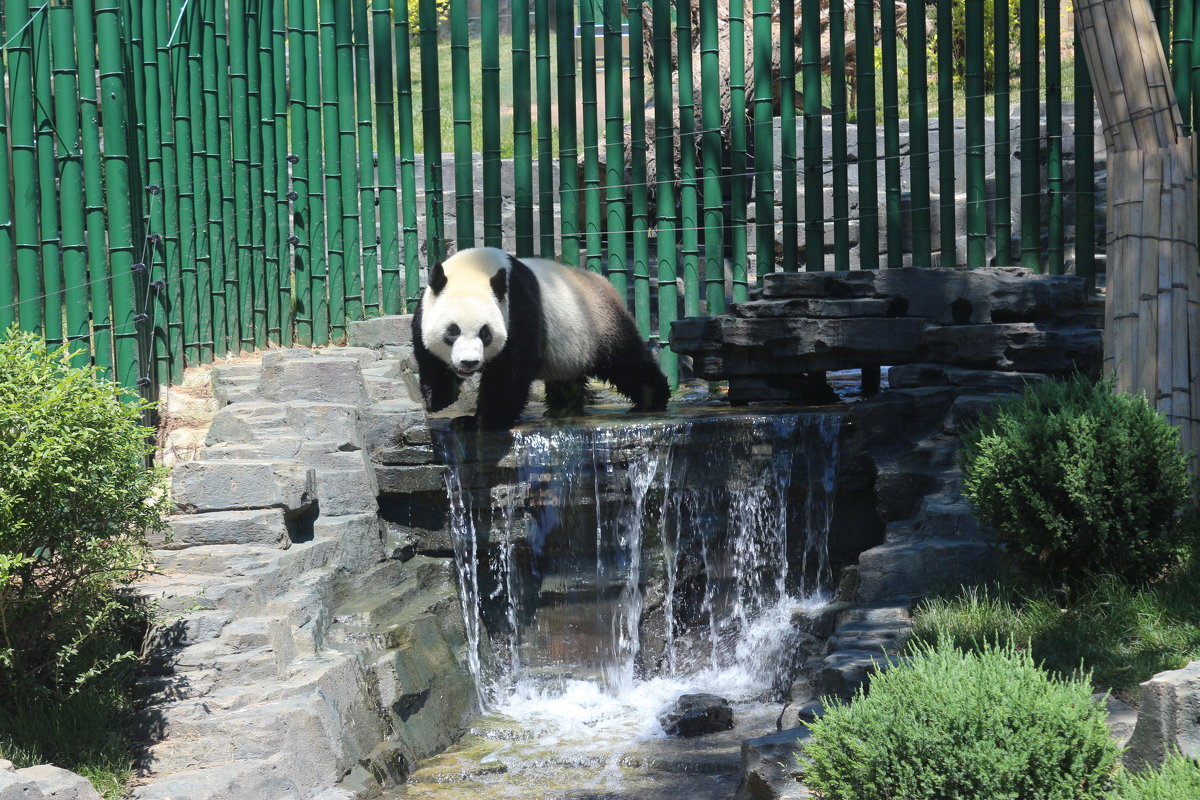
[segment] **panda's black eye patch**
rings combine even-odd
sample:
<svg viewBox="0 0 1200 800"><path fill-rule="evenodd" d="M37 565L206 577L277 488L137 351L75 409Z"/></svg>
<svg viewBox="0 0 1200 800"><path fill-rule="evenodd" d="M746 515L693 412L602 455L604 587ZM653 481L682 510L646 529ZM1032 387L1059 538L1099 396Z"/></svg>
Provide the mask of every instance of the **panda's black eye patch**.
<svg viewBox="0 0 1200 800"><path fill-rule="evenodd" d="M479 337L485 347L491 344L493 336L488 326L484 325L480 330Z"/></svg>
<svg viewBox="0 0 1200 800"><path fill-rule="evenodd" d="M459 326L456 324L452 324L448 326L444 335L444 339L445 343L450 344L454 342L459 336L461 332Z"/></svg>

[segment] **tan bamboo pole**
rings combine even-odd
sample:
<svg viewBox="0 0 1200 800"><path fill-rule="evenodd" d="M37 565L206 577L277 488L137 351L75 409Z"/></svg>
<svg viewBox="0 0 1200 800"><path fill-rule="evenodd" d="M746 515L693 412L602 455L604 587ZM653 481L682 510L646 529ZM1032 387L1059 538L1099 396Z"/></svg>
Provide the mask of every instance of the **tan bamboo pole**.
<svg viewBox="0 0 1200 800"><path fill-rule="evenodd" d="M1087 65L1092 77L1108 150L1108 223L1105 335L1105 370L1114 376L1119 390L1145 394L1168 419L1180 428L1184 450L1191 453L1194 473L1200 448L1200 281L1200 256L1197 248L1196 155L1193 141L1183 127L1166 58L1149 0L1078 0L1075 18Z"/></svg>

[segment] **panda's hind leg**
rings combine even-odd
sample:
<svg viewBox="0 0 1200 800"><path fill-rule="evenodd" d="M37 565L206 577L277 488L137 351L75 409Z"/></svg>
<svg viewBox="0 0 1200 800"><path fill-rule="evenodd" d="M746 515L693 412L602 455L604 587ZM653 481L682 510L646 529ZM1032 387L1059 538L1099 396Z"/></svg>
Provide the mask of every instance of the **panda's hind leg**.
<svg viewBox="0 0 1200 800"><path fill-rule="evenodd" d="M550 418L564 418L583 415L587 397L587 380L585 375L575 379L559 381L545 381L545 394L547 407L546 416Z"/></svg>
<svg viewBox="0 0 1200 800"><path fill-rule="evenodd" d="M665 377L653 359L631 323L620 344L596 371L596 376L610 383L622 394L629 398L633 404L631 411L660 411L665 409L670 395L670 389Z"/></svg>

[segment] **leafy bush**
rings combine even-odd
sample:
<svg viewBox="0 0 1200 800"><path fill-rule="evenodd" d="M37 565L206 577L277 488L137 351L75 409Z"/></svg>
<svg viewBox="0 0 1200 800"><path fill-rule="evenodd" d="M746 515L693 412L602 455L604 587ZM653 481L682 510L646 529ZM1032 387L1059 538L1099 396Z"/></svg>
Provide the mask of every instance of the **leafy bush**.
<svg viewBox="0 0 1200 800"><path fill-rule="evenodd" d="M121 630L136 612L119 595L117 588L133 578L145 559L147 533L160 527L165 496L160 473L146 466L153 447L150 430L139 423L144 406L120 401L118 386L102 379L91 369L72 368L66 348L48 353L41 338L12 330L0 344L0 704L13 697L48 694L63 698L123 660L134 658Z"/></svg>
<svg viewBox="0 0 1200 800"><path fill-rule="evenodd" d="M420 0L407 0L407 13L409 26L408 29L410 37L415 38L419 35L420 29ZM449 16L450 0L435 0L436 17L439 24L445 21Z"/></svg>
<svg viewBox="0 0 1200 800"><path fill-rule="evenodd" d="M1010 646L986 646L978 652L964 652L948 645L919 647L909 661L873 677L868 696L861 689L850 704L832 702L825 716L811 726L811 738L804 751L812 759L804 781L825 800L926 800L931 797L964 800L1016 800L1023 797L1044 800L1087 800L1104 797L1117 757L1117 749L1109 737L1103 706L1093 698L1087 681L1053 677L1036 666L1029 655Z"/></svg>
<svg viewBox="0 0 1200 800"><path fill-rule="evenodd" d="M961 458L966 493L980 521L995 531L1016 563L1034 577L1053 580L1078 578L1090 572L1110 572L1132 581L1156 577L1184 553L1179 513L1188 499L1188 468L1179 448L1179 432L1142 398L1116 393L1109 381L1093 384L1081 375L1062 383L1049 382L1028 388L1024 396L1004 402L963 435Z"/></svg>
<svg viewBox="0 0 1200 800"><path fill-rule="evenodd" d="M1122 772L1115 785L1114 800L1177 800L1200 797L1200 766L1190 758L1176 754L1165 761L1159 770L1150 770L1139 773Z"/></svg>

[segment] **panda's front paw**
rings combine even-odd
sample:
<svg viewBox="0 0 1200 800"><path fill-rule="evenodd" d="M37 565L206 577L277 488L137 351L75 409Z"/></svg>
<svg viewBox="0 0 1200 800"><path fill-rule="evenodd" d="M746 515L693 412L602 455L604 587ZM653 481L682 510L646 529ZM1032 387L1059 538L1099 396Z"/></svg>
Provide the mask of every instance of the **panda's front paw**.
<svg viewBox="0 0 1200 800"><path fill-rule="evenodd" d="M464 434L475 433L479 428L477 420L474 416L468 416L464 415L453 418L450 422L450 429L455 433L460 435Z"/></svg>

